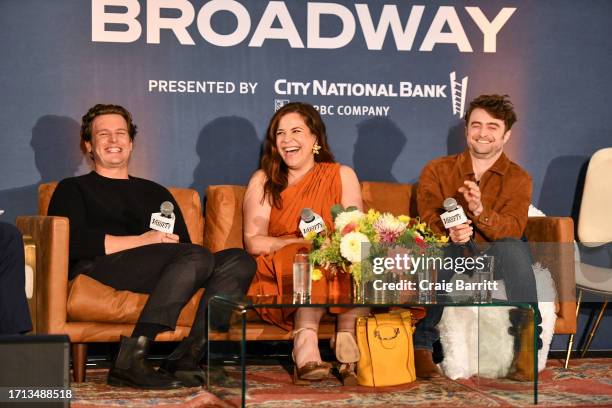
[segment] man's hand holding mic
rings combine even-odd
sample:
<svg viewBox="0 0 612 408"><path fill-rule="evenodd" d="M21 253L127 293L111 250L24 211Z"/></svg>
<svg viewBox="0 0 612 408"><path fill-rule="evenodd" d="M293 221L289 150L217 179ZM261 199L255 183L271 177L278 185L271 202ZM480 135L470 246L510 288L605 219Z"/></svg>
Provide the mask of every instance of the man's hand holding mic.
<svg viewBox="0 0 612 408"><path fill-rule="evenodd" d="M173 233L176 217L174 213L174 206L170 201L166 201L161 204L159 213L151 213L150 230L139 235L121 236L105 235L105 252L107 255L121 251L147 245L163 243L179 243L179 236Z"/></svg>
<svg viewBox="0 0 612 408"><path fill-rule="evenodd" d="M469 225L473 222L470 220L468 220L467 223L462 224L452 227L450 227L448 231L450 240L454 243L458 243L463 244L469 242L473 234L473 228Z"/></svg>
<svg viewBox="0 0 612 408"><path fill-rule="evenodd" d="M151 230L140 235L140 238L146 243L143 245L159 243L179 243L179 236L173 233L174 226L176 218L173 211L175 206L169 201L166 201L161 204L159 213L152 213L150 225Z"/></svg>
<svg viewBox="0 0 612 408"><path fill-rule="evenodd" d="M142 245L146 245L160 243L179 243L179 236L175 234L163 232L155 230L149 230L139 236L143 243Z"/></svg>
<svg viewBox="0 0 612 408"><path fill-rule="evenodd" d="M448 230L450 239L453 243L462 244L466 244L474 254L478 253L478 249L472 240L473 232L472 221L468 219L463 209L454 198L450 197L444 200L443 205L445 212L440 217L444 226ZM465 187L461 187L459 191L460 191Z"/></svg>

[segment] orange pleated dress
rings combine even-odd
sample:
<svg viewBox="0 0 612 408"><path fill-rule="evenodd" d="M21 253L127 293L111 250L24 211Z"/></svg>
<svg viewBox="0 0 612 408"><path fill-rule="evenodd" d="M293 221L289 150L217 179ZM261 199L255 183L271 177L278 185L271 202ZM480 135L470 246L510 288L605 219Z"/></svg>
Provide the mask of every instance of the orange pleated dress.
<svg viewBox="0 0 612 408"><path fill-rule="evenodd" d="M297 183L288 187L281 193L282 203L281 210L275 207L271 209L268 231L268 235L273 237L292 238L301 236L298 226L302 209L307 207L311 209L322 217L329 232L333 230L334 226L330 210L333 205L341 203L342 193L342 186L340 174L340 163L317 163L314 168ZM257 264L257 271L248 294L252 296L263 295L292 295L293 279L293 260L296 253L306 246L301 244L290 244L272 253L260 255L256 258ZM257 310L263 320L289 331L293 329L293 315L295 308L266 308ZM320 280L312 282L312 297L327 295L327 285L325 277ZM330 312L339 313L344 309L332 308Z"/></svg>

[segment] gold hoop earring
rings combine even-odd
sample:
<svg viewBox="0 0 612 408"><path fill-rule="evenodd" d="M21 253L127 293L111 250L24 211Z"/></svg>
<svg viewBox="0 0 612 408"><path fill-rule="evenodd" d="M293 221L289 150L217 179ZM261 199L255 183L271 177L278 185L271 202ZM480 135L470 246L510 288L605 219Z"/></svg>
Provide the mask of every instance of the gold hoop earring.
<svg viewBox="0 0 612 408"><path fill-rule="evenodd" d="M312 151L314 155L318 155L321 148L321 147L315 140L315 142L312 148Z"/></svg>

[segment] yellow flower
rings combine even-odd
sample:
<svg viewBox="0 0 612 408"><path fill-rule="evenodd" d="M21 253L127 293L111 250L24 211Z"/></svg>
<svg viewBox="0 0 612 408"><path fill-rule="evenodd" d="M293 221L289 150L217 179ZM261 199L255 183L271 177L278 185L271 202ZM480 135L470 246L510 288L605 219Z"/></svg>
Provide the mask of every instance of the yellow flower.
<svg viewBox="0 0 612 408"><path fill-rule="evenodd" d="M449 237L445 235L443 235L439 237L438 240L439 243L447 243L449 241Z"/></svg>
<svg viewBox="0 0 612 408"><path fill-rule="evenodd" d="M370 208L372 209L369 209L366 216L367 216L367 221L371 224L375 222L380 216L380 213L374 209Z"/></svg>
<svg viewBox="0 0 612 408"><path fill-rule="evenodd" d="M398 215L398 220L403 223L407 224L409 223L411 218L409 216L405 215L400 215L399 217Z"/></svg>
<svg viewBox="0 0 612 408"><path fill-rule="evenodd" d="M311 280L314 281L318 281L322 278L323 274L321 270L317 268L314 268L312 271L311 276Z"/></svg>
<svg viewBox="0 0 612 408"><path fill-rule="evenodd" d="M422 222L417 224L416 229L420 231L421 232L425 233L425 229L427 225L425 222Z"/></svg>
<svg viewBox="0 0 612 408"><path fill-rule="evenodd" d="M314 231L308 231L304 238L307 240L311 241L316 237L317 233Z"/></svg>

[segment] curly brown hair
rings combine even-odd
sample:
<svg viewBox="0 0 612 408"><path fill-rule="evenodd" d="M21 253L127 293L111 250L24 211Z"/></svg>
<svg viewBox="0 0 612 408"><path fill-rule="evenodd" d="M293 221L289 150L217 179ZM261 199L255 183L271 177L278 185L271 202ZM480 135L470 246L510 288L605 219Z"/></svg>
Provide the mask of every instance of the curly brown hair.
<svg viewBox="0 0 612 408"><path fill-rule="evenodd" d="M510 130L513 124L518 120L512 103L509 99L509 95L503 95L493 94L491 95L481 95L472 101L465 115L466 127L469 123L469 119L473 110L479 108L485 110L490 115L497 119L504 121L506 131Z"/></svg>
<svg viewBox="0 0 612 408"><path fill-rule="evenodd" d="M261 163L261 168L267 177L264 186L264 195L263 199L267 199L271 206L281 209L282 205L281 192L288 186L288 168L284 162L277 148L276 139L276 134L281 118L287 114L292 113L298 113L303 119L312 134L316 136L317 142L321 147L318 154L314 156L315 162L335 162L334 157L330 149L328 144L325 125L318 111L310 104L299 102L293 102L285 105L274 114L269 123L266 135Z"/></svg>
<svg viewBox="0 0 612 408"><path fill-rule="evenodd" d="M133 141L137 132L137 126L133 123L131 113L126 109L120 105L106 104L97 104L88 110L86 114L82 117L82 121L80 134L82 142L91 142L92 134L92 127L94 119L99 116L107 114L119 114L124 118L127 124L129 137Z"/></svg>

